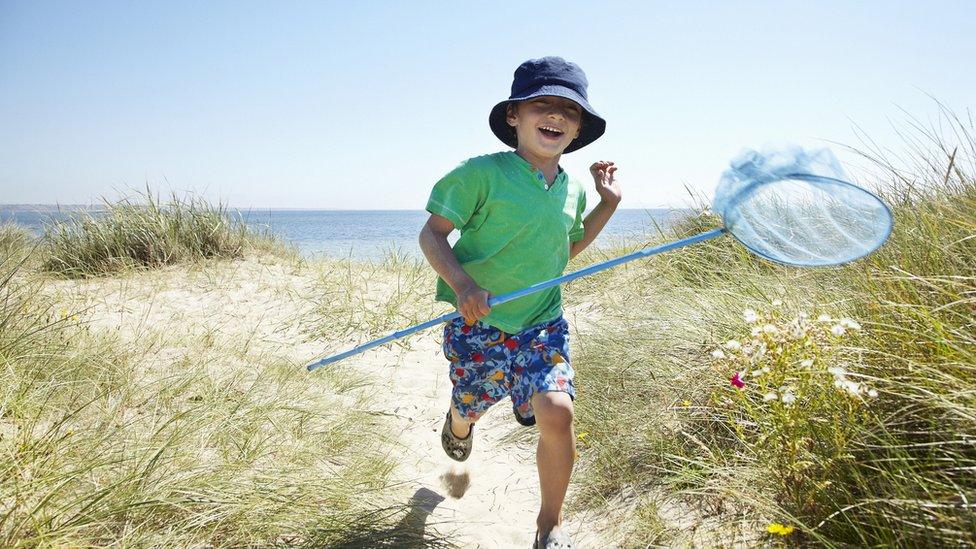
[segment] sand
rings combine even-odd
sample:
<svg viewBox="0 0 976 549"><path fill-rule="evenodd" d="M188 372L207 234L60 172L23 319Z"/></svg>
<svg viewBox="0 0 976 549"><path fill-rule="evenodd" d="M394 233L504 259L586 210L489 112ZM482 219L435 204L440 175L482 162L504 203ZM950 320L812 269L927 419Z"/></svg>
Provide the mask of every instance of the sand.
<svg viewBox="0 0 976 549"><path fill-rule="evenodd" d="M320 322L322 308L341 297L324 292L352 292L341 299L365 308L386 306L408 286L415 292L426 290L427 279L407 281L390 277L387 271L321 262L304 263L268 257L237 261L173 267L100 280L55 282L50 288L94 330L112 330L133 344L153 346L145 362L147 370L164 369L175 360L193 360L201 341L212 342L215 352L208 360L208 368L221 369L245 368L248 352L283 358L301 369L309 361L369 340L377 327L342 339L328 337L330 330ZM462 465L445 456L438 437L451 394L446 362L440 351L440 329L433 328L396 345L375 349L327 367L365 376L369 383L362 389L373 394L372 411L384 418L390 435L376 443L385 446L398 465L393 473L394 487L375 504L409 503L412 511L399 526L447 537L463 547L531 547L539 501L535 459L536 429L519 426L513 419L508 399L493 407L477 424L473 455ZM619 517L583 512L567 512L564 524L580 547L606 547L616 545L621 529ZM584 336L586 303L566 311L574 337ZM339 273L362 284L350 289L340 284L324 284ZM445 312L429 299L419 315ZM219 360L230 344L238 360ZM308 373L308 384L322 383L319 373ZM386 331L405 328L404 317ZM192 341L193 349L180 347Z"/></svg>

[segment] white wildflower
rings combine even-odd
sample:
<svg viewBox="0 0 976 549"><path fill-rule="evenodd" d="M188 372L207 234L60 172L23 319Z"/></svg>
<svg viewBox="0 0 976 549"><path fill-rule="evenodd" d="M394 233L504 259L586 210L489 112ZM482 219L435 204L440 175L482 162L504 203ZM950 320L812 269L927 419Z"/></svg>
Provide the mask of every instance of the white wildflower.
<svg viewBox="0 0 976 549"><path fill-rule="evenodd" d="M841 336L845 334L846 330L846 329L843 325L839 324L837 324L832 327L830 331L833 335L837 336Z"/></svg>
<svg viewBox="0 0 976 549"><path fill-rule="evenodd" d="M832 318L828 315L826 314L822 314L818 316L817 321L822 322L831 322Z"/></svg>
<svg viewBox="0 0 976 549"><path fill-rule="evenodd" d="M861 387L859 383L849 380L845 380L843 383L844 387L850 394L855 395L859 395L861 391Z"/></svg>
<svg viewBox="0 0 976 549"><path fill-rule="evenodd" d="M789 405L795 402L796 398L795 394L791 391L787 391L782 395L781 399L784 404Z"/></svg>
<svg viewBox="0 0 976 549"><path fill-rule="evenodd" d="M740 342L736 340L730 340L725 343L725 348L730 350L737 351L742 349L742 346Z"/></svg>
<svg viewBox="0 0 976 549"><path fill-rule="evenodd" d="M848 318L844 318L839 321L839 325L849 329L856 330L861 330L861 325L853 319Z"/></svg>
<svg viewBox="0 0 976 549"><path fill-rule="evenodd" d="M806 368L812 367L815 360L811 359L805 359L800 362L800 366Z"/></svg>
<svg viewBox="0 0 976 549"><path fill-rule="evenodd" d="M763 374L762 370L756 370L751 373L751 374L753 378L757 378L761 376Z"/></svg>
<svg viewBox="0 0 976 549"><path fill-rule="evenodd" d="M873 389L869 389L867 393L870 398L874 398L878 397L878 394L877 390Z"/></svg>
<svg viewBox="0 0 976 549"><path fill-rule="evenodd" d="M765 356L767 349L765 344L763 343L758 346L755 356L757 360L762 358Z"/></svg>
<svg viewBox="0 0 976 549"><path fill-rule="evenodd" d="M743 313L743 317L745 321L749 323L753 323L759 320L759 317L755 311L751 309L745 309Z"/></svg>
<svg viewBox="0 0 976 549"><path fill-rule="evenodd" d="M769 373L770 372L770 368L767 366L765 366L761 368L761 371L765 373Z"/></svg>
<svg viewBox="0 0 976 549"><path fill-rule="evenodd" d="M763 332L767 333L768 334L776 334L780 331L778 329L775 325L769 324L765 324L762 328Z"/></svg>
<svg viewBox="0 0 976 549"><path fill-rule="evenodd" d="M845 369L838 366L828 367L827 371L832 374L836 377L840 378L845 377L847 373Z"/></svg>
<svg viewBox="0 0 976 549"><path fill-rule="evenodd" d="M761 328L757 326L752 328L750 333L753 338L758 337L762 332Z"/></svg>
<svg viewBox="0 0 976 549"><path fill-rule="evenodd" d="M808 319L809 318L809 314L805 312L799 312L797 316L797 320L799 321L803 321Z"/></svg>
<svg viewBox="0 0 976 549"><path fill-rule="evenodd" d="M753 351L753 346L751 345L744 345L741 350L743 354L747 356L750 355Z"/></svg>
<svg viewBox="0 0 976 549"><path fill-rule="evenodd" d="M777 307L782 305L783 304L782 300L778 299L775 299L771 302L772 306Z"/></svg>
<svg viewBox="0 0 976 549"><path fill-rule="evenodd" d="M722 359L726 358L726 356L724 352L720 349L716 349L712 351L711 356L714 358L718 359Z"/></svg>
<svg viewBox="0 0 976 549"><path fill-rule="evenodd" d="M776 392L767 392L763 397L763 401L767 402L778 399Z"/></svg>

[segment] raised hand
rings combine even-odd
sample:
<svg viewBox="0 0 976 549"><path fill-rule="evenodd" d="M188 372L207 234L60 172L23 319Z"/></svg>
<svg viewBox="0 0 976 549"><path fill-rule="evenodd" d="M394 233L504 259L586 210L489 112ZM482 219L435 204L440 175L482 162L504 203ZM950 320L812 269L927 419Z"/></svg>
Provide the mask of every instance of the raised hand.
<svg viewBox="0 0 976 549"><path fill-rule="evenodd" d="M622 193L619 185L615 179L615 173L617 169L613 161L605 161L601 160L594 163L590 166L590 172L594 180L596 191L600 196L602 201L611 205L616 206L620 201L622 197Z"/></svg>

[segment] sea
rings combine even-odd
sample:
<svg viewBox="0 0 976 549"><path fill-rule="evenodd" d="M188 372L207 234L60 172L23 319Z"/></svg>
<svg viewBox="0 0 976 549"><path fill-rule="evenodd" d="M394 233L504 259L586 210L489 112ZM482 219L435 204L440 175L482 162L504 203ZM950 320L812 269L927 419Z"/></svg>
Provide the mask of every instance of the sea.
<svg viewBox="0 0 976 549"><path fill-rule="evenodd" d="M418 234L430 214L422 210L309 210L287 209L249 209L245 210L231 210L231 214L239 216L251 229L270 232L296 247L302 256L309 258L320 256L370 261L380 261L391 254L419 258L423 257L418 244ZM677 220L689 214L687 210L669 209L621 209L616 212L596 240L595 245L602 246L638 244L654 239ZM41 205L0 205L0 223L12 223L22 226L39 236L44 232L45 226L55 221L63 221L85 208ZM456 230L448 239L451 244L455 243L459 234ZM89 209L94 215L98 215L98 209Z"/></svg>

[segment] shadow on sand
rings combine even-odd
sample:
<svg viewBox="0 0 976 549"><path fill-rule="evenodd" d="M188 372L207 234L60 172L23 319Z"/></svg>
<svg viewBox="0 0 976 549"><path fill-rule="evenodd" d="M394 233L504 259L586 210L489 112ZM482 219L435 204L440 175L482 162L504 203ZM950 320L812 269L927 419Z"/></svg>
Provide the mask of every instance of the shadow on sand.
<svg viewBox="0 0 976 549"><path fill-rule="evenodd" d="M444 548L456 546L445 538L435 533L431 534L426 533L428 515L446 498L427 488L420 488L411 497L406 506L380 510L360 517L340 535L316 536L309 540L305 547L365 548L372 547L423 548ZM390 520L404 512L398 523L390 527Z"/></svg>

